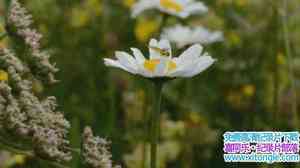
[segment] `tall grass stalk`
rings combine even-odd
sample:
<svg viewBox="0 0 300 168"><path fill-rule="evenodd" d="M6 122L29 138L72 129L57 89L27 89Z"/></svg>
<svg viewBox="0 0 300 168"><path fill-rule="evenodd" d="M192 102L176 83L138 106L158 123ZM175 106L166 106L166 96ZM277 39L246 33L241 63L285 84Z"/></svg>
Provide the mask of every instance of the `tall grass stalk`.
<svg viewBox="0 0 300 168"><path fill-rule="evenodd" d="M282 3L282 8L281 10L279 9L281 13L282 27L284 42L286 55L288 60L288 66L289 76L291 83L291 99L292 99L291 103L291 108L293 116L293 120L292 123L294 127L298 128L299 125L298 124L297 99L296 86L293 68L293 61L291 51L291 44L289 36L288 22L287 13L288 4L288 0L283 0Z"/></svg>
<svg viewBox="0 0 300 168"><path fill-rule="evenodd" d="M157 154L159 137L160 127L160 116L161 102L162 96L163 82L159 81L155 81L154 83L154 87L153 106L153 110L151 120L151 139L150 137L151 143L151 166L149 167L153 168L157 168Z"/></svg>

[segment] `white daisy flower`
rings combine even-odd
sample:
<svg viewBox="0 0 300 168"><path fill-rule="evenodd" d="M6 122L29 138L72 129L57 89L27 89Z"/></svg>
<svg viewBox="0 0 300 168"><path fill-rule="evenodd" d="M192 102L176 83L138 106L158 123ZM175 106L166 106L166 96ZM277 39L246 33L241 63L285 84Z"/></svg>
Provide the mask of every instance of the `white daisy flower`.
<svg viewBox="0 0 300 168"><path fill-rule="evenodd" d="M224 40L223 33L220 31L211 31L201 26L194 27L192 28L185 26L179 25L175 25L177 26L166 28L164 29L162 34L161 37L175 43L178 48L181 48L187 45L196 44L194 43L207 44L222 41Z"/></svg>
<svg viewBox="0 0 300 168"><path fill-rule="evenodd" d="M171 15L174 15L181 18L186 18L191 15L196 14L200 14L205 13L209 10L208 9L202 2L197 2L194 0L140 0L135 4L133 5L132 10L132 16L135 17L146 10L153 9L157 9L165 13L167 13Z"/></svg>
<svg viewBox="0 0 300 168"><path fill-rule="evenodd" d="M119 68L133 74L140 75L147 78L160 78L165 77L169 78L182 77L192 77L198 74L206 69L214 63L215 59L208 55L208 53L203 53L203 47L198 44L193 45L185 51L178 57L172 57L171 46L168 40L162 40L158 41L154 39L151 39L149 45L149 50L150 56L147 60L140 50L136 48L131 48L133 56L125 52L117 51L115 54L117 60L110 59L108 58L104 58L105 65L108 66Z"/></svg>

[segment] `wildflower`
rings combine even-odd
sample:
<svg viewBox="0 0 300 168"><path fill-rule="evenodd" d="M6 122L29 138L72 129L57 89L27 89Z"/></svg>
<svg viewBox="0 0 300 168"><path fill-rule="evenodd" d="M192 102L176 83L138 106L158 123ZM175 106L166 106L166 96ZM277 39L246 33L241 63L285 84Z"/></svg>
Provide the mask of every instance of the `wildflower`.
<svg viewBox="0 0 300 168"><path fill-rule="evenodd" d="M177 26L166 28L163 31L161 37L169 40L175 43L178 48L181 48L187 45L198 43L203 44L207 44L216 42L224 40L222 32L218 31L213 32L201 26L196 27L192 28L180 25L175 25Z"/></svg>
<svg viewBox="0 0 300 168"><path fill-rule="evenodd" d="M85 161L90 167L95 168L122 168L118 165L113 165L111 158L112 156L108 149L109 143L108 141L102 138L94 136L92 131L90 127L86 127L84 130L83 137L83 142L82 146L83 154Z"/></svg>
<svg viewBox="0 0 300 168"><path fill-rule="evenodd" d="M20 155L18 154L14 156L15 163L19 165L20 165L24 164L26 160L26 156L24 155Z"/></svg>
<svg viewBox="0 0 300 168"><path fill-rule="evenodd" d="M242 89L243 92L245 96L250 97L252 97L255 93L255 86L250 84L246 84L248 85L244 85Z"/></svg>
<svg viewBox="0 0 300 168"><path fill-rule="evenodd" d="M0 81L7 81L8 80L8 76L7 72L6 72L2 70L0 70Z"/></svg>
<svg viewBox="0 0 300 168"><path fill-rule="evenodd" d="M72 27L78 28L86 26L90 20L89 14L88 14L87 10L83 10L79 8L74 8L73 10L72 8L71 16L70 20Z"/></svg>
<svg viewBox="0 0 300 168"><path fill-rule="evenodd" d="M249 1L247 0L238 0L234 2L236 3L235 4L239 7L244 7L248 5Z"/></svg>
<svg viewBox="0 0 300 168"><path fill-rule="evenodd" d="M35 29L31 29L30 26L33 24L32 15L28 13L26 9L23 7L21 5L18 0L12 0L10 10L9 9L8 22L9 24L13 24L17 29L17 33L25 39L25 43L29 45L33 50L38 50L40 47L40 40L42 37L42 35L38 33Z"/></svg>
<svg viewBox="0 0 300 168"><path fill-rule="evenodd" d="M193 0L140 0L135 4L133 5L132 10L132 16L135 17L142 13L143 12L150 9L157 9L161 11L162 12L172 15L182 18L186 18L194 14L199 14L206 13L208 10L206 6L201 2L196 2Z"/></svg>
<svg viewBox="0 0 300 168"><path fill-rule="evenodd" d="M100 16L103 10L102 6L102 2L98 0L89 0L84 2L86 3L84 4L86 9L87 10L89 11L91 16Z"/></svg>
<svg viewBox="0 0 300 168"><path fill-rule="evenodd" d="M57 106L55 97L48 97L41 99L32 92L32 82L28 80L24 74L29 73L29 67L20 60L14 53L7 49L2 49L0 52L0 61L4 69L7 69L7 73L10 79L11 86L7 83L0 82L0 125L3 130L10 131L12 135L21 139L31 140L32 144L34 144L34 152L36 155L45 159L61 161L69 161L71 158L71 153L65 150L68 146L69 142L66 138L70 125L61 112L57 111Z"/></svg>
<svg viewBox="0 0 300 168"><path fill-rule="evenodd" d="M286 63L285 57L283 53L282 52L278 52L280 53L277 53L277 64L281 65L285 65Z"/></svg>
<svg viewBox="0 0 300 168"><path fill-rule="evenodd" d="M130 8L135 4L136 0L123 0L123 5L128 8Z"/></svg>
<svg viewBox="0 0 300 168"><path fill-rule="evenodd" d="M14 154L7 152L2 151L1 154L1 162L0 167L6 167L4 168L15 167L19 167L25 164L26 160L26 156L24 155L18 154Z"/></svg>
<svg viewBox="0 0 300 168"><path fill-rule="evenodd" d="M197 44L193 45L185 51L178 57L172 58L171 48L170 44L168 40L162 40L158 41L154 39L151 39L149 45L149 50L150 54L149 59L146 59L140 50L135 48L130 48L133 52L134 58L129 54L125 52L118 51L115 53L117 60L106 58L104 59L105 65L122 69L128 72L133 74L140 75L147 78L158 78L165 77L169 78L180 77L192 77L198 74L206 69L213 64L215 60L210 56L206 53L202 53L203 49L201 45Z"/></svg>
<svg viewBox="0 0 300 168"><path fill-rule="evenodd" d="M58 82L54 79L54 75L58 70L53 63L52 65L49 60L51 56L48 53L41 50L41 42L42 34L39 33L36 29L32 28L31 27L33 23L32 16L33 15L29 14L27 10L20 4L18 0L12 0L10 4L10 8L8 14L7 22L8 24L7 26L9 29L14 28L16 29L16 34L20 36L24 41L24 42L30 49L30 53L32 56L33 67L36 68L37 77L41 78L49 83L53 83Z"/></svg>
<svg viewBox="0 0 300 168"><path fill-rule="evenodd" d="M153 34L158 31L159 27L159 22L157 20L153 19L147 19L143 18L138 20L136 25L135 28L135 35L137 39L141 42L145 42L148 41Z"/></svg>
<svg viewBox="0 0 300 168"><path fill-rule="evenodd" d="M227 36L227 38L230 40L228 40L230 45L235 46L237 46L241 44L242 42L240 36L235 32L232 31L228 33Z"/></svg>

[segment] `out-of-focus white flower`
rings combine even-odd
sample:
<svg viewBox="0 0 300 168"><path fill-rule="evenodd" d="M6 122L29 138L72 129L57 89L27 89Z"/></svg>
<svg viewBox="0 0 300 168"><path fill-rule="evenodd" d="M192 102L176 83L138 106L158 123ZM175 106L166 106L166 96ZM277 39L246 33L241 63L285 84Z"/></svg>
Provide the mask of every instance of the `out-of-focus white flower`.
<svg viewBox="0 0 300 168"><path fill-rule="evenodd" d="M162 34L161 37L170 41L176 44L178 48L181 48L187 45L196 44L194 43L207 44L222 41L224 40L223 33L220 31L211 31L201 26L194 27L192 28L180 25L175 25L177 26L166 28L164 29Z"/></svg>
<svg viewBox="0 0 300 168"><path fill-rule="evenodd" d="M203 53L203 47L198 44L193 45L185 51L178 57L172 58L171 46L168 40L162 40L158 41L154 39L151 39L149 45L149 50L150 54L149 59L146 59L140 50L135 48L130 48L133 52L133 56L125 52L118 51L115 53L117 60L106 58L104 59L105 65L122 69L133 74L140 75L147 78L160 78L165 77L169 78L180 77L192 77L198 74L206 69L213 64L215 60L207 53Z"/></svg>
<svg viewBox="0 0 300 168"><path fill-rule="evenodd" d="M132 16L135 17L137 16L146 10L153 9L157 9L163 12L167 13L171 15L174 15L181 18L186 18L191 15L195 14L199 14L206 13L208 10L206 6L201 2L197 2L194 0L140 0L135 4L133 5L132 10Z"/></svg>

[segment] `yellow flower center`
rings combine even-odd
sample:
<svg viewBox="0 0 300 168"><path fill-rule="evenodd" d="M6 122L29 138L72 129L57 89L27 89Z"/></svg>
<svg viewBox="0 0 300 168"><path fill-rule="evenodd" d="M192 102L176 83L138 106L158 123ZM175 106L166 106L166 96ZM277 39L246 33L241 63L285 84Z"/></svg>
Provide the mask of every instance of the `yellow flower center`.
<svg viewBox="0 0 300 168"><path fill-rule="evenodd" d="M8 76L7 72L6 72L2 70L0 70L0 81L7 81L8 80Z"/></svg>
<svg viewBox="0 0 300 168"><path fill-rule="evenodd" d="M181 5L177 3L173 1L175 0L160 0L160 5L165 8L171 10L173 10L177 12L181 12L183 9L182 5Z"/></svg>
<svg viewBox="0 0 300 168"><path fill-rule="evenodd" d="M176 63L170 60L170 61L167 62L167 70L168 72L173 70L176 69L177 66Z"/></svg>
<svg viewBox="0 0 300 168"><path fill-rule="evenodd" d="M144 65L145 69L147 69L149 71L154 72L156 68L156 67L160 62L160 60L158 59L154 59L150 60L145 60Z"/></svg>
<svg viewBox="0 0 300 168"><path fill-rule="evenodd" d="M152 59L150 60L145 60L144 64L144 68L149 71L152 72L154 72L158 64L160 64L160 60L158 59ZM177 68L177 67L176 63L171 60L168 60L166 64L166 68L167 72L169 72Z"/></svg>

